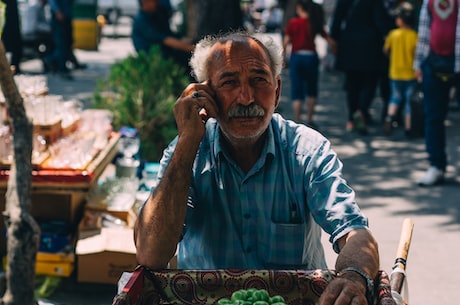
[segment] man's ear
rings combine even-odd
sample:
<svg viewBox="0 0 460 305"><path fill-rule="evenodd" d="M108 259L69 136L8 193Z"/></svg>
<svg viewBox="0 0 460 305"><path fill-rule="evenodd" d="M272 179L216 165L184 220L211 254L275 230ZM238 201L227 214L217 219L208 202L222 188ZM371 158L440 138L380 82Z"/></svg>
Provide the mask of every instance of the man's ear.
<svg viewBox="0 0 460 305"><path fill-rule="evenodd" d="M282 85L281 77L279 76L277 76L276 80L277 86L276 91L275 108L275 109L279 106L281 93L281 83Z"/></svg>

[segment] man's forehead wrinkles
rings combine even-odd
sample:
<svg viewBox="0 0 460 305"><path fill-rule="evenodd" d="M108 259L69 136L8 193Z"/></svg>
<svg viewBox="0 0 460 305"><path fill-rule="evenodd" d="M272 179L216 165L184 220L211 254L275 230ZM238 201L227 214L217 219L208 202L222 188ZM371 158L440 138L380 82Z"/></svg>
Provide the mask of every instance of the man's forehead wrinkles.
<svg viewBox="0 0 460 305"><path fill-rule="evenodd" d="M237 75L240 73L236 71L227 71L222 73L221 73L219 77L220 79L228 77L232 77Z"/></svg>
<svg viewBox="0 0 460 305"><path fill-rule="evenodd" d="M229 77L234 77L239 75L242 73L239 71L227 71L220 73L219 78L220 79L226 78ZM264 75L268 75L269 73L266 69L262 68L251 68L253 69L249 69L249 71L251 74Z"/></svg>

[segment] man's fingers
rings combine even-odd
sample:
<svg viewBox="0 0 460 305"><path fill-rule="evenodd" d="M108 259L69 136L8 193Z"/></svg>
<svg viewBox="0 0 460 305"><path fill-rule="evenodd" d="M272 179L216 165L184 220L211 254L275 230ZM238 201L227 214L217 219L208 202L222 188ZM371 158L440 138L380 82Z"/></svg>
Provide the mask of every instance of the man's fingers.
<svg viewBox="0 0 460 305"><path fill-rule="evenodd" d="M367 300L365 296L361 293L360 288L357 284L347 279L343 278L337 278L328 285L320 298L319 305L367 305Z"/></svg>

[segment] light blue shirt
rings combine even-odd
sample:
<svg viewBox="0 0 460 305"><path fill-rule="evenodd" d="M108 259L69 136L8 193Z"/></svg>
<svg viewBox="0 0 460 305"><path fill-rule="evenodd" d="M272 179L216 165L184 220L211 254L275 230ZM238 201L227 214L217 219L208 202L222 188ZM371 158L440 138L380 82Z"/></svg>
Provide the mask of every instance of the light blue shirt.
<svg viewBox="0 0 460 305"><path fill-rule="evenodd" d="M326 138L312 129L284 119L275 113L268 129L267 139L260 157L251 170L246 175L232 159L221 144L221 136L217 122L213 119L207 120L206 131L195 160L192 173L193 177L189 197L188 207L183 238L179 245L178 267L186 269L306 269L327 268L321 238L321 228L328 233L336 251L335 241L355 228L367 228L367 219L360 211L355 201L355 193L341 176L342 165ZM176 143L175 139L164 153L159 174L161 180Z"/></svg>

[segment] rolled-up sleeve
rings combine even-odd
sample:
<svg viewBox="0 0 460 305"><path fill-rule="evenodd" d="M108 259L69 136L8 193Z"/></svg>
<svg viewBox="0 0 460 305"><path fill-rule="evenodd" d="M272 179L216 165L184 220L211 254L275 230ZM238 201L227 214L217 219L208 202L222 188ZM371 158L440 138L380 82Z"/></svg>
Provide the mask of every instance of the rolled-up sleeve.
<svg viewBox="0 0 460 305"><path fill-rule="evenodd" d="M355 193L342 176L342 171L343 165L336 153L331 147L329 141L325 140L307 166L305 174L308 176L306 189L308 206L315 220L330 236L329 240L333 245L334 251L339 252L337 241L352 230L362 228L368 228L368 219L361 211L356 202L355 197Z"/></svg>

